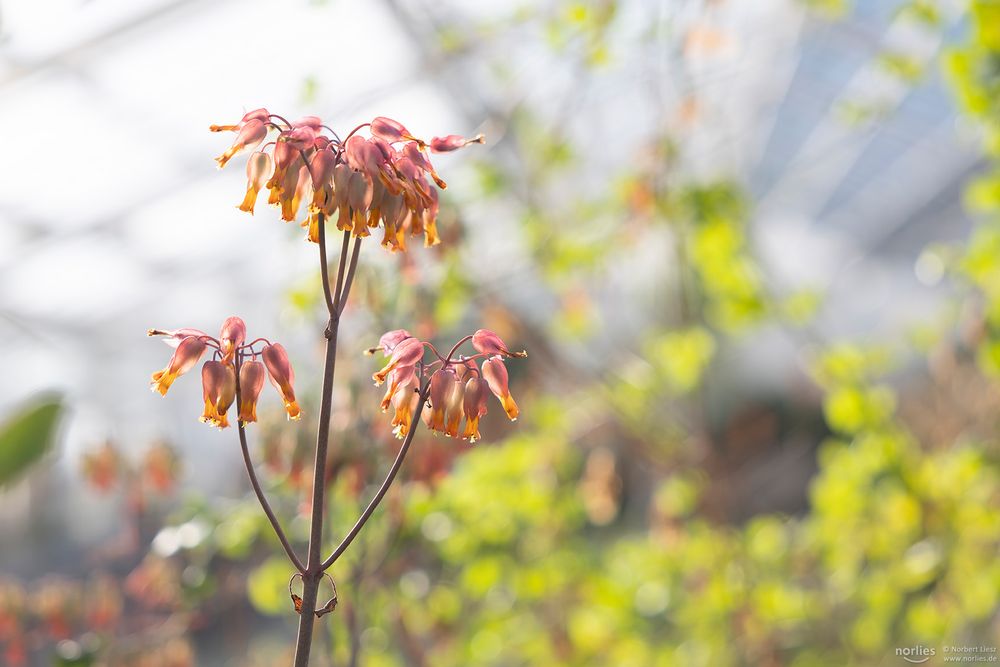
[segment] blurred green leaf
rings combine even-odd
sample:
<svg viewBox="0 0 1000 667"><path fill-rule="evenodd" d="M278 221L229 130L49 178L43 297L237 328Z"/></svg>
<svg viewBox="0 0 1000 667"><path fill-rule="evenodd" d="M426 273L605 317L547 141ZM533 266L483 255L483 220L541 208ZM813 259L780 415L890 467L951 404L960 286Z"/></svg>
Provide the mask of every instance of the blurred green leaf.
<svg viewBox="0 0 1000 667"><path fill-rule="evenodd" d="M283 558L271 558L256 568L249 576L247 582L247 589L250 602L259 612L269 615L280 615L292 610L292 603L288 594L288 582L295 569Z"/></svg>
<svg viewBox="0 0 1000 667"><path fill-rule="evenodd" d="M61 398L50 396L36 400L10 417L0 428L0 487L17 479L44 456L53 446L55 432L62 409Z"/></svg>

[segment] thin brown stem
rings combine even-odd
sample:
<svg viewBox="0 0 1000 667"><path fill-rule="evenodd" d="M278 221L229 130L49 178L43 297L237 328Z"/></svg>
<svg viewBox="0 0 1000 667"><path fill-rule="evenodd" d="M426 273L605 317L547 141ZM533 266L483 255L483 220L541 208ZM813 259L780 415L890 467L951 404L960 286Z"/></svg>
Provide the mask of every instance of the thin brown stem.
<svg viewBox="0 0 1000 667"><path fill-rule="evenodd" d="M321 569L324 571L332 565L352 543L380 503L392 484L405 458L418 427L423 409L426 403L429 384L421 388L419 402L411 422L411 427L387 475L376 494L362 513L352 528L333 552L322 564Z"/></svg>
<svg viewBox="0 0 1000 667"><path fill-rule="evenodd" d="M346 306L347 298L352 286L358 262L361 241L361 237L356 237L349 267L342 291L338 295L337 300L338 304L337 317L341 314Z"/></svg>
<svg viewBox="0 0 1000 667"><path fill-rule="evenodd" d="M337 283L334 294L334 307L329 311L331 317L337 317L341 310L341 295L346 267L347 257L351 235L349 230L344 231L337 276Z"/></svg>
<svg viewBox="0 0 1000 667"><path fill-rule="evenodd" d="M266 497L257 476L250 456L244 423L237 418L239 438L244 461L253 490L285 552L297 570L302 573L305 568L292 547ZM241 390L239 379L241 360L242 355L237 353L235 366L236 386L236 397L237 411L241 402Z"/></svg>
<svg viewBox="0 0 1000 667"><path fill-rule="evenodd" d="M474 337L471 335L467 335L456 343L450 351L447 356L446 363L451 361L452 356L453 356L460 346L469 340L470 340Z"/></svg>
<svg viewBox="0 0 1000 667"><path fill-rule="evenodd" d="M334 302L333 293L330 286L325 229L325 215L322 213L318 213L318 241L320 257L322 286L327 309L330 314L336 312L336 307ZM343 263L343 252L341 261Z"/></svg>

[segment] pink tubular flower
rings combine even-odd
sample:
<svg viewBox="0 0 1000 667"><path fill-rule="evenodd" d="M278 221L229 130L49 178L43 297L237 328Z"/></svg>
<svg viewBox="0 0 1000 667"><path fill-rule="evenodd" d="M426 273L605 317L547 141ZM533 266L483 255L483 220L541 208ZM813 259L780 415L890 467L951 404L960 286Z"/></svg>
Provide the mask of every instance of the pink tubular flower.
<svg viewBox="0 0 1000 667"><path fill-rule="evenodd" d="M286 411L289 420L299 420L301 413L294 392L294 372L282 345L275 343L264 347L261 354L271 382L282 398Z"/></svg>
<svg viewBox="0 0 1000 667"><path fill-rule="evenodd" d="M473 376L466 382L463 400L463 410L466 420L466 425L462 437L473 443L481 439L478 426L480 417L487 413L487 388L484 381L478 377Z"/></svg>
<svg viewBox="0 0 1000 667"><path fill-rule="evenodd" d="M527 352L513 352L509 351L506 345L496 333L490 330L484 329L479 329L473 334L472 341L473 347L479 352L488 355L500 355L506 357L516 357L523 358L527 356Z"/></svg>
<svg viewBox="0 0 1000 667"><path fill-rule="evenodd" d="M444 137L433 137L429 144L430 149L435 153L450 152L462 148L470 144L481 144L485 143L485 137L481 134L470 139L457 135L448 135Z"/></svg>
<svg viewBox="0 0 1000 667"><path fill-rule="evenodd" d="M411 333L403 328L385 333L380 337L378 345L367 350L364 354L373 355L377 350L382 349L384 355L389 356L398 344L407 339L413 337Z"/></svg>
<svg viewBox="0 0 1000 667"><path fill-rule="evenodd" d="M371 133L375 136L391 144L412 138L409 132L403 125L396 121L385 117L376 117L371 123Z"/></svg>
<svg viewBox="0 0 1000 667"><path fill-rule="evenodd" d="M413 415L419 400L415 385L415 374L405 384L401 385L391 398L391 402L395 410L394 416L392 421L393 433L397 438L403 438L408 434L412 424Z"/></svg>
<svg viewBox="0 0 1000 667"><path fill-rule="evenodd" d="M484 362L482 368L483 377L487 382L491 391L500 399L502 405L510 420L516 420L519 413L518 407L510 393L508 386L508 373L500 355L491 357Z"/></svg>
<svg viewBox="0 0 1000 667"><path fill-rule="evenodd" d="M202 367L203 396L205 404L205 409L200 421L219 428L227 428L229 425L227 413L235 398L235 390L236 384L235 371L231 365L216 361L208 361Z"/></svg>
<svg viewBox="0 0 1000 667"><path fill-rule="evenodd" d="M174 380L194 367L200 359L207 347L206 343L196 336L185 336L179 342L173 355L165 368L152 374L151 389L157 391L162 395L166 394Z"/></svg>
<svg viewBox="0 0 1000 667"><path fill-rule="evenodd" d="M237 349L245 342L246 336L246 326L244 322L241 318L233 316L226 319L222 326L219 339L219 346L224 362L231 363Z"/></svg>
<svg viewBox="0 0 1000 667"><path fill-rule="evenodd" d="M247 188L244 200L238 208L253 215L255 205L259 192L270 177L273 170L272 158L268 153L257 151L252 154L247 163Z"/></svg>
<svg viewBox="0 0 1000 667"><path fill-rule="evenodd" d="M383 412L387 411L395 396L407 386L413 383L416 376L415 369L415 365L406 365L402 366L398 366L388 374L389 386L383 398L380 406Z"/></svg>
<svg viewBox="0 0 1000 667"><path fill-rule="evenodd" d="M445 420L449 408L454 406L456 394L460 396L461 386L455 373L451 369L445 370L437 370L431 377L429 398L430 402L429 426L433 431L447 432Z"/></svg>
<svg viewBox="0 0 1000 667"><path fill-rule="evenodd" d="M213 132L232 131L238 131L251 120L258 120L267 123L269 116L268 110L264 108L260 108L249 112L244 115L239 123L235 125L211 125L209 129Z"/></svg>
<svg viewBox="0 0 1000 667"><path fill-rule="evenodd" d="M424 352L423 343L417 339L412 337L403 340L393 347L389 363L379 371L372 376L376 386L381 385L385 380L389 373L398 367L415 366L416 363L422 359Z"/></svg>
<svg viewBox="0 0 1000 667"><path fill-rule="evenodd" d="M255 147L261 143L265 138L267 134L267 125L262 121L255 118L247 122L240 128L236 139L230 147L221 155L216 160L220 169L224 167L231 158L238 153L246 149Z"/></svg>
<svg viewBox="0 0 1000 667"><path fill-rule="evenodd" d="M240 391L239 420L243 423L252 423L257 421L256 407L266 374L264 365L258 361L251 360L243 362L240 367L239 381Z"/></svg>
<svg viewBox="0 0 1000 667"><path fill-rule="evenodd" d="M327 211L333 200L334 195L333 186L333 174L337 157L332 150L320 150L313 158L309 166L312 182L313 194L311 209L318 211Z"/></svg>
<svg viewBox="0 0 1000 667"><path fill-rule="evenodd" d="M445 407L446 419L444 432L447 436L455 438L459 437L459 432L461 420L463 416L463 405L464 399L465 383L457 373L452 373L453 377L451 385L449 389Z"/></svg>

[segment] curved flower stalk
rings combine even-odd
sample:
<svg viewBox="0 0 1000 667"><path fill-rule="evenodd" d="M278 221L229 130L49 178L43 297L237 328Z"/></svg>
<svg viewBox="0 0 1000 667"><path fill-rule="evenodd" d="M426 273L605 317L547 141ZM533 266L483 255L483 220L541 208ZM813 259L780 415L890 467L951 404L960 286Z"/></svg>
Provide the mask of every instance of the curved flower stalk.
<svg viewBox="0 0 1000 667"><path fill-rule="evenodd" d="M327 558L321 556L326 488L326 467L339 323L352 287L363 239L381 226L381 245L392 252L405 251L408 237L423 236L425 246L437 245L438 190L447 186L430 161L430 153L448 152L484 141L482 135L468 139L454 134L422 140L393 118L378 117L353 129L342 138L317 117L307 116L293 122L262 108L248 112L234 124L210 126L212 132L233 132L237 137L216 160L221 169L239 153L251 152L246 165L247 187L238 209L254 215L261 192L267 191L267 203L278 208L283 221L296 221L307 230L306 239L317 244L324 300L329 316L324 332L326 347L313 474L309 539L306 559L300 559L282 529L263 492L250 457L245 425L257 421L256 405L266 376L279 394L289 420L302 415L294 392L294 372L282 345L260 338L247 342L245 322L235 316L226 319L217 338L195 329L149 330L149 335L160 336L176 350L165 368L153 375L151 388L165 395L176 379L193 368L210 351L211 357L202 366L204 409L201 420L220 429L229 426L229 411L236 405L238 433L246 470L255 493L302 584L302 596L293 596L295 612L300 614L294 666L308 666L314 621L334 609L332 605L316 610L319 585L331 566L350 545L382 501L402 465L427 405L432 406L426 420L433 430L474 441L479 438L478 420L485 412L489 390L499 396L512 419L517 411L507 388L503 358L525 355L510 353L496 334L483 330L461 340L448 355L425 364L423 358L434 347L401 330L384 335L378 345L391 360L376 376L376 381L390 383L381 407L394 407L393 429L403 442L382 484L357 521ZM328 220L343 234L335 278L330 276L327 242ZM471 340L477 355L453 358L460 345Z"/></svg>

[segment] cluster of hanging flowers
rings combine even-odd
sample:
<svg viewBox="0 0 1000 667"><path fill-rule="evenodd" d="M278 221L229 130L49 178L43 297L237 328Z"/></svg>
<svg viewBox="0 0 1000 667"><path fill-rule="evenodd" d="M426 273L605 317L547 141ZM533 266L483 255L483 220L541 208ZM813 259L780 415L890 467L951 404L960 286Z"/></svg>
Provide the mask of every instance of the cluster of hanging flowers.
<svg viewBox="0 0 1000 667"><path fill-rule="evenodd" d="M389 362L372 376L376 386L388 382L388 388L381 402L382 411L387 411L391 405L395 411L392 423L396 437L403 438L410 432L414 412L419 402L421 387L426 387L429 409L423 411L422 417L429 429L451 437L466 439L473 443L480 439L479 421L487 412L487 400L490 392L498 398L508 417L513 421L518 417L519 409L509 390L505 359L527 357L526 351L511 352L499 336L492 331L481 329L459 341L447 356L441 356L431 343L417 339L405 330L401 329L384 333L377 346L367 351L370 355L381 349ZM454 357L458 348L469 340L478 354ZM422 361L428 350L437 358L426 364ZM423 378L428 376L427 385L422 385Z"/></svg>
<svg viewBox="0 0 1000 667"><path fill-rule="evenodd" d="M148 336L162 336L165 342L176 350L166 367L152 374L151 389L165 396L174 381L197 365L206 351L212 349L212 358L202 365L203 394L205 405L200 421L219 428L229 427L228 412L239 394L240 403L237 407L237 418L242 424L257 422L256 407L266 375L281 397L289 420L297 420L301 416L294 390L294 372L282 345L260 338L246 343L246 324L239 317L228 317L223 324L218 339L196 329L186 328L174 330L149 329Z"/></svg>
<svg viewBox="0 0 1000 667"><path fill-rule="evenodd" d="M295 221L304 204L307 217L299 224L308 229L307 239L316 243L319 239L319 215L336 220L337 228L359 237L370 236L369 230L383 226L382 245L392 251L406 251L406 236L423 234L426 247L439 243L436 225L438 194L428 181L428 177L441 189L447 187L430 162L429 153L451 152L472 143L484 143L482 135L469 139L456 135L434 137L427 141L415 137L399 122L381 116L356 128L343 140L317 117L307 116L292 123L262 107L248 113L235 125L211 125L212 132L232 131L237 135L231 146L216 159L221 169L235 154L253 149L247 163L247 188L245 198L238 208L252 214L261 189L269 190L268 203L279 206L283 221ZM358 133L366 127L370 134L367 138ZM272 131L275 139L264 143Z"/></svg>

